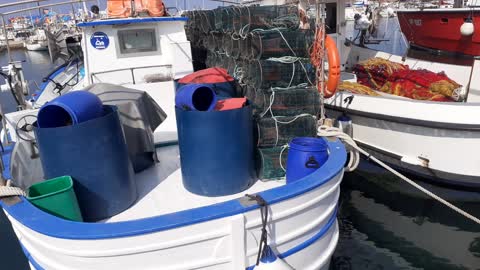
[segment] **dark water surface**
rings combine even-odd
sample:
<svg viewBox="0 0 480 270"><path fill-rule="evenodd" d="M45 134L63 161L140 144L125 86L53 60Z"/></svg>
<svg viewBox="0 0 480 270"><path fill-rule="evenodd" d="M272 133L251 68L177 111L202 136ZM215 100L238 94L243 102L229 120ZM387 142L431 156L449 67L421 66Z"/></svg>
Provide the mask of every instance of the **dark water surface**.
<svg viewBox="0 0 480 270"><path fill-rule="evenodd" d="M361 170L345 175L341 188L340 207L339 212L340 240L332 261L332 270L401 269L461 270L465 269L480 270L480 227L426 196L390 174L364 161ZM0 270L20 270L29 268L8 221L0 210ZM480 191L462 191L435 186L424 182L419 183L478 217L480 213ZM36 80L40 83L42 77L53 68L46 53L15 51L15 60L26 60L24 64L26 76L29 80ZM406 51L406 45L401 39L396 19L382 21L380 28L387 31L384 36L380 31L379 36L390 41L373 47L403 56ZM4 51L0 57L0 64L5 65L7 61ZM31 88L36 87L31 82Z"/></svg>

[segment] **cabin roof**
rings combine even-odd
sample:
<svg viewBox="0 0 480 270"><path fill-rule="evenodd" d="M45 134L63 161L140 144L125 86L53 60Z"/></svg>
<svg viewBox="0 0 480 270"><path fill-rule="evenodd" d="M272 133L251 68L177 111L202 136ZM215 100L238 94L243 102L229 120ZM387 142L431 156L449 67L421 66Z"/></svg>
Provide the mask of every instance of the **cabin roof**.
<svg viewBox="0 0 480 270"><path fill-rule="evenodd" d="M177 21L186 21L189 19L185 17L142 17L140 18L127 18L117 19L99 20L88 22L82 22L77 24L78 27L103 26L101 25L113 25L132 24L149 23L154 22Z"/></svg>

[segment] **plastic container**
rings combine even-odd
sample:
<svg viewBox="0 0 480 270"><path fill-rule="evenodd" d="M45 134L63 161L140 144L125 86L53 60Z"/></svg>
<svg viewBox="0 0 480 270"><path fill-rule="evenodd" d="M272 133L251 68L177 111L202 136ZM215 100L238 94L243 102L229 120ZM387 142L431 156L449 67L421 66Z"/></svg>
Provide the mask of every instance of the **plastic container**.
<svg viewBox="0 0 480 270"><path fill-rule="evenodd" d="M183 110L192 111L210 111L214 110L217 100L216 94L213 89L206 85L200 84L190 84L184 86L180 88L176 94L175 101L176 107Z"/></svg>
<svg viewBox="0 0 480 270"><path fill-rule="evenodd" d="M27 199L34 205L42 210L58 217L74 221L82 222L83 220L76 196L73 187L73 182L70 176L59 177L34 184L27 189Z"/></svg>
<svg viewBox="0 0 480 270"><path fill-rule="evenodd" d="M123 211L132 205L137 197L136 186L131 162L130 162L126 144L116 106L104 106L104 116L76 125L54 128L34 128L39 149L44 174L47 179L66 175L70 175L75 183L74 187L84 220L89 221L96 221L111 217Z"/></svg>
<svg viewBox="0 0 480 270"><path fill-rule="evenodd" d="M325 163L328 158L328 151L326 142L322 138L303 137L299 137L292 140L289 145L289 150L287 162L286 175L287 184L294 182L312 173L321 167Z"/></svg>
<svg viewBox="0 0 480 270"><path fill-rule="evenodd" d="M230 82L225 82L221 83L203 83L203 85L205 85L213 89L216 94L218 99L224 99L234 97L236 96L234 83ZM186 84L178 83L178 87L180 88L190 84Z"/></svg>
<svg viewBox="0 0 480 270"><path fill-rule="evenodd" d="M232 97L236 97L235 88L235 81L233 77L228 74L227 70L217 67L213 67L215 68L210 68L201 70L188 75L184 77L179 80L177 85L178 89L183 86L193 84L202 84L207 86L214 90L218 98L220 99Z"/></svg>
<svg viewBox="0 0 480 270"><path fill-rule="evenodd" d="M235 194L245 190L255 183L256 179L254 167L254 152L252 124L252 110L250 105L236 110L205 112L176 110L182 177L185 188L195 194L206 196L221 196Z"/></svg>
<svg viewBox="0 0 480 270"><path fill-rule="evenodd" d="M102 102L95 94L85 91L72 91L53 100L47 103L40 108L38 115L37 125L41 128L52 128L78 124L102 116L103 109L102 106Z"/></svg>

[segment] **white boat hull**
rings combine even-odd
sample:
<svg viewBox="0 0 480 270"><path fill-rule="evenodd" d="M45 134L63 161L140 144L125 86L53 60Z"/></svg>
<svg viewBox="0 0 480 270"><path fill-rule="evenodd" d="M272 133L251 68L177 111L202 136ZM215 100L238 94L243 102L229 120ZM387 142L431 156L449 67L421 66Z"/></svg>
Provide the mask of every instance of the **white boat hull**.
<svg viewBox="0 0 480 270"><path fill-rule="evenodd" d="M47 51L48 49L48 47L46 43L43 42L39 43L25 44L26 49L30 51Z"/></svg>
<svg viewBox="0 0 480 270"><path fill-rule="evenodd" d="M233 202L239 209L239 214L221 217L220 205L217 210L205 210L198 215L201 208L186 211L198 211L191 215L207 221L181 225L180 219L176 221L182 212L176 212L162 216L122 222L104 223L81 223L71 222L56 218L33 207L24 198L13 201L0 201L6 213L30 263L35 270L100 269L231 269L250 269L256 261L262 225L260 211L255 201L250 201L238 194L239 199ZM337 204L340 192L340 183L343 176L343 163L345 156L336 159L336 169L328 162L317 172L331 177L314 177L297 184L305 189L295 196L269 204L268 241L276 253L287 263L295 269L328 269L331 257L336 247L339 235L336 218ZM264 192L279 194L283 193L277 189L289 190L296 189L292 184L260 193L269 202L273 198ZM156 227L151 224L161 220L172 221L176 225L171 228ZM340 141L333 144L340 151L344 151ZM23 211L29 212L30 216L24 216ZM242 213L241 207L249 210ZM205 207L216 207L216 204ZM57 230L50 226L58 226Z"/></svg>
<svg viewBox="0 0 480 270"><path fill-rule="evenodd" d="M353 137L360 145L377 157L406 171L414 173L449 184L464 186L480 186L480 142L480 103L448 102L436 102L415 100L392 96L375 97L342 92L327 101L327 114L331 117L337 117L343 112L346 105L343 101L345 97L354 95L353 102L348 107L347 111L353 122ZM423 61L416 61L408 58L404 63L409 64L411 68L427 68L437 72L444 71L455 80L459 81L463 85L467 85L472 67L462 67ZM365 49L353 48L351 57L356 57L360 60L376 56L383 57L397 62L401 57L386 54ZM469 92L473 93L472 85Z"/></svg>

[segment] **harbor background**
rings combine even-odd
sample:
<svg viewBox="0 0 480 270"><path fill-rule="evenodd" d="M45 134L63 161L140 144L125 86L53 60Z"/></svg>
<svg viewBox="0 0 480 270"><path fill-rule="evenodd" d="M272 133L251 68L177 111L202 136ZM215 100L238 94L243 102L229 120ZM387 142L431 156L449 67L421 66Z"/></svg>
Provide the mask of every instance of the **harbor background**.
<svg viewBox="0 0 480 270"><path fill-rule="evenodd" d="M480 228L472 222L466 220L454 212L422 194L393 176L365 161L359 172L346 174L342 187L339 212L340 240L332 261L331 269L340 270L357 269L361 270L374 269L444 269L449 270L480 269ZM2 212L0 216L0 259L2 263L1 269L23 270L28 269L28 265L7 220ZM47 52L29 52L22 50L14 50L13 55L14 60L24 61L25 74L29 81L35 80L40 85L42 77L49 73L55 65L51 63ZM425 181L419 183L475 215L480 216L480 194L478 190L474 191L456 190L432 185ZM372 47L399 55L406 55L406 45L399 31L398 22L395 18L381 20L378 33L377 37L389 40ZM1 52L0 57L0 65L7 65L6 52ZM353 25L350 21L347 36L355 38ZM34 89L35 85L32 81L29 86ZM191 3L200 1L186 1Z"/></svg>

